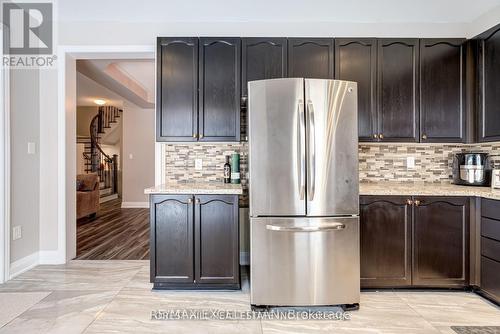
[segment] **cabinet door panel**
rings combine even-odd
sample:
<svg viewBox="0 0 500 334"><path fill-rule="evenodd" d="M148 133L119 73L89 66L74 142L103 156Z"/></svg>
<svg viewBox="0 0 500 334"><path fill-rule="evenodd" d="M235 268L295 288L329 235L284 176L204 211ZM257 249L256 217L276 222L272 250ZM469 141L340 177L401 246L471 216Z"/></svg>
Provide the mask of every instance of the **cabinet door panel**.
<svg viewBox="0 0 500 334"><path fill-rule="evenodd" d="M233 195L198 195L195 200L195 233L196 237L195 244L195 271L197 283L239 283L239 254L238 197Z"/></svg>
<svg viewBox="0 0 500 334"><path fill-rule="evenodd" d="M155 245L151 249L151 281L161 283L193 283L194 277L193 236L193 206L191 203L192 199L191 195L155 195L151 199L151 245Z"/></svg>
<svg viewBox="0 0 500 334"><path fill-rule="evenodd" d="M238 38L201 38L199 50L199 89L200 93L199 104L199 135L200 141L239 141L240 133L240 90L241 58L241 40Z"/></svg>
<svg viewBox="0 0 500 334"><path fill-rule="evenodd" d="M358 135L360 141L377 141L374 135L378 133L376 121L377 117L377 113L375 101L376 77L376 53L377 51L375 39L335 39L335 79L354 81L357 82L358 90Z"/></svg>
<svg viewBox="0 0 500 334"><path fill-rule="evenodd" d="M290 38L288 41L288 77L295 78L306 78L329 79L334 79L334 43L333 39L325 38Z"/></svg>
<svg viewBox="0 0 500 334"><path fill-rule="evenodd" d="M406 202L409 197L383 196L362 196L360 200L360 229L361 251L361 287L378 287L411 286L411 257L410 234L411 208Z"/></svg>
<svg viewBox="0 0 500 334"><path fill-rule="evenodd" d="M465 40L459 39L423 39L420 43L420 91L420 127L421 125L420 136L422 142L465 142L465 129L464 96L465 91L464 76L464 49L462 44Z"/></svg>
<svg viewBox="0 0 500 334"><path fill-rule="evenodd" d="M378 85L378 124L379 132L383 141L393 141L414 142L418 141L418 101L417 97L418 89L418 75L419 53L418 47L419 43L418 39L383 39L378 41L378 63L377 67Z"/></svg>
<svg viewBox="0 0 500 334"><path fill-rule="evenodd" d="M479 103L479 141L495 141L500 140L500 114L499 110L500 102L500 28L498 25L494 30L489 32L479 43L480 47L479 58L481 103Z"/></svg>
<svg viewBox="0 0 500 334"><path fill-rule="evenodd" d="M251 81L286 77L287 67L287 38L243 38L242 43L242 95L247 97L247 83Z"/></svg>
<svg viewBox="0 0 500 334"><path fill-rule="evenodd" d="M198 95L198 38L158 38L157 52L157 104L156 137L157 141L194 141L197 139L193 136L197 131Z"/></svg>
<svg viewBox="0 0 500 334"><path fill-rule="evenodd" d="M464 286L468 284L468 278L469 258L468 254L469 226L469 198L453 197L417 197L421 204L414 207L413 236L413 284L419 286L431 286L442 287Z"/></svg>

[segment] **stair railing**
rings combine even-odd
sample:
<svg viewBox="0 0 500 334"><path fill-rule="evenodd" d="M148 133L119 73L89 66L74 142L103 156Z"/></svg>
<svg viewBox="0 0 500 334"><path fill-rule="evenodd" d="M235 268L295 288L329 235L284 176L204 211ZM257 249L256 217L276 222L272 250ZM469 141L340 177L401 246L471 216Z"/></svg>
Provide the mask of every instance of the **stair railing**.
<svg viewBox="0 0 500 334"><path fill-rule="evenodd" d="M91 165L91 171L98 174L100 181L104 183L104 187L113 189L111 194L118 194L118 155L114 154L111 156L105 153L101 146L101 136L105 131L106 128L110 128L112 123L116 123L116 119L121 114L122 110L112 106L100 106L97 114L92 120L90 124L91 154L89 155L84 154L85 158L89 160Z"/></svg>

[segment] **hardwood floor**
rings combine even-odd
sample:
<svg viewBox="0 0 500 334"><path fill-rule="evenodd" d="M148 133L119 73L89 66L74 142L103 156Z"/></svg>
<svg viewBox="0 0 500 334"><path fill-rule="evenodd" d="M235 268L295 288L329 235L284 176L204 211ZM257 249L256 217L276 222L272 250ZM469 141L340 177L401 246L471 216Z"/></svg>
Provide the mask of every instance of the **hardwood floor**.
<svg viewBox="0 0 500 334"><path fill-rule="evenodd" d="M143 208L135 209L121 209L121 200L117 199L101 204L101 207L95 219L82 219L77 222L77 259L96 260L149 260L149 209Z"/></svg>

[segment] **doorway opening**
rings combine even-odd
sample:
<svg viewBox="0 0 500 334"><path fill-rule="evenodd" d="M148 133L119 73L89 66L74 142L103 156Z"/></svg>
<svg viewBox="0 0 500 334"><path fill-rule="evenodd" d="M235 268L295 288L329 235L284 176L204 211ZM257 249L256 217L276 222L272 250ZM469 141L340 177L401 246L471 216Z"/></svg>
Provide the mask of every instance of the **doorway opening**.
<svg viewBox="0 0 500 334"><path fill-rule="evenodd" d="M154 59L117 59L103 58L101 59L76 59L76 103L75 154L76 172L74 176L76 183L75 253L74 259L89 260L149 260L149 213L147 197L142 191L155 183L155 158Z"/></svg>

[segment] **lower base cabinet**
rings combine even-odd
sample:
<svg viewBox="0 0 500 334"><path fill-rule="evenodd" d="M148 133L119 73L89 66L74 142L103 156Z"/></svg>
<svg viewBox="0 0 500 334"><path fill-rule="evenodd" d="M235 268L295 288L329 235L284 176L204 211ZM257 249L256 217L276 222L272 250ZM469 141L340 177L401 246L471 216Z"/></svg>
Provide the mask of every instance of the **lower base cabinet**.
<svg viewBox="0 0 500 334"><path fill-rule="evenodd" d="M407 197L385 196L361 196L360 201L360 232L361 286L366 288L371 287L403 287L411 285L411 242L410 238L411 222L411 207L407 203Z"/></svg>
<svg viewBox="0 0 500 334"><path fill-rule="evenodd" d="M154 285L155 289L240 289L239 252L239 211L237 195L162 195L151 195L150 202L151 237L150 244L150 280Z"/></svg>
<svg viewBox="0 0 500 334"><path fill-rule="evenodd" d="M482 199L481 204L481 270L480 289L481 293L498 304L500 304L500 201L487 199Z"/></svg>
<svg viewBox="0 0 500 334"><path fill-rule="evenodd" d="M417 287L456 288L468 286L469 269L469 197L419 197L387 196L361 196L360 203L361 275L361 288Z"/></svg>

